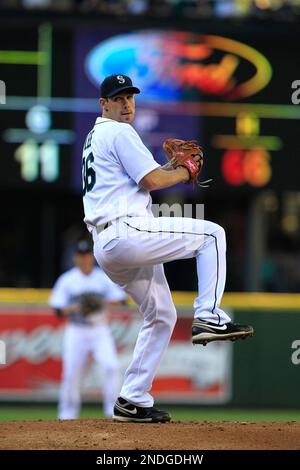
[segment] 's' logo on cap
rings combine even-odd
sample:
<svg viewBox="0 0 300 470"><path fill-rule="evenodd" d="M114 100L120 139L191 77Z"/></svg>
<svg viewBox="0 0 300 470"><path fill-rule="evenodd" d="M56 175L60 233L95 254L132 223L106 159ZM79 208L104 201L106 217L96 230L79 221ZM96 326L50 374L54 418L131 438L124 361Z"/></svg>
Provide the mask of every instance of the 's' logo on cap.
<svg viewBox="0 0 300 470"><path fill-rule="evenodd" d="M121 84L125 83L125 79L122 75L118 75L117 78L118 82Z"/></svg>

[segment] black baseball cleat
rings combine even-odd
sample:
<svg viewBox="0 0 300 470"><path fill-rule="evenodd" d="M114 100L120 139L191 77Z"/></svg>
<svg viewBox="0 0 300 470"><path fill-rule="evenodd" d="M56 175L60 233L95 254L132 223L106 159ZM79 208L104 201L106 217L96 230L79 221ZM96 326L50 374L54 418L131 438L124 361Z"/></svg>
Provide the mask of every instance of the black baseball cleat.
<svg viewBox="0 0 300 470"><path fill-rule="evenodd" d="M114 412L113 419L117 421L126 422L150 422L154 423L163 422L167 422L171 420L171 416L167 412L159 410L153 407L140 407L129 402L121 397L119 397L116 402L114 408Z"/></svg>
<svg viewBox="0 0 300 470"><path fill-rule="evenodd" d="M239 324L230 322L223 325L219 325L206 321L198 319L194 319L192 326L192 344L201 344L205 345L210 342L215 341L221 341L228 340L235 341L239 339L244 339L254 334L254 330L252 326Z"/></svg>

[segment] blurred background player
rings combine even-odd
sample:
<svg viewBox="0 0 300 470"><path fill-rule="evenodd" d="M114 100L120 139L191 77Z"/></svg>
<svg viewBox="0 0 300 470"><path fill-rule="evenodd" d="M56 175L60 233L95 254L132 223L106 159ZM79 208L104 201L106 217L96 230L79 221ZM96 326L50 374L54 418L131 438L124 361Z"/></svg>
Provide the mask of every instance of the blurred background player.
<svg viewBox="0 0 300 470"><path fill-rule="evenodd" d="M104 416L112 417L114 403L119 391L119 372L116 348L106 319L106 307L120 304L125 298L124 291L114 284L99 267L95 267L91 246L87 241L83 240L78 243L74 257L74 267L63 274L57 280L52 291L49 303L55 309L57 316L66 316L69 320L64 336L62 358L63 366L61 390L60 391L58 415L59 419L75 419L79 417L81 402L81 396L80 387L85 367L90 353L101 368L104 376L103 399ZM97 295L99 299L99 308L87 315L82 311L85 307L82 301L89 294Z"/></svg>

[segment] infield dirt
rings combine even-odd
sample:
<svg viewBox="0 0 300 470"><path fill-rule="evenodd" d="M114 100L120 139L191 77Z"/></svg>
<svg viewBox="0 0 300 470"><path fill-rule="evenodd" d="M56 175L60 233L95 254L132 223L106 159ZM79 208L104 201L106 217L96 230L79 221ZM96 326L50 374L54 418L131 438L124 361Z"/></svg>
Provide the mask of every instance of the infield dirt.
<svg viewBox="0 0 300 470"><path fill-rule="evenodd" d="M300 449L300 422L216 422L174 422L163 424L119 423L103 419L82 419L84 420L61 421L26 421L4 422L0 423L0 449L24 449L93 450L213 450L246 449L269 450L273 449L290 450Z"/></svg>

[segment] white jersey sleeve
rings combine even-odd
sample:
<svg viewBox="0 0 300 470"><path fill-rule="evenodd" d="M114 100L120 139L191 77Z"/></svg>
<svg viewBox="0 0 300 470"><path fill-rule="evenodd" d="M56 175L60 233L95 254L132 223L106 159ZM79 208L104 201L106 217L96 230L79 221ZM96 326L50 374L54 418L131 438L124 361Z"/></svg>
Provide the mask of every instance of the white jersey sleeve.
<svg viewBox="0 0 300 470"><path fill-rule="evenodd" d="M154 159L151 153L143 143L135 130L129 125L115 137L113 144L113 153L116 155L123 166L127 174L138 184L143 177L160 166Z"/></svg>
<svg viewBox="0 0 300 470"><path fill-rule="evenodd" d="M70 302L70 297L67 284L65 275L61 275L58 279L53 287L49 301L50 306L53 308L58 309L62 309L68 306Z"/></svg>

